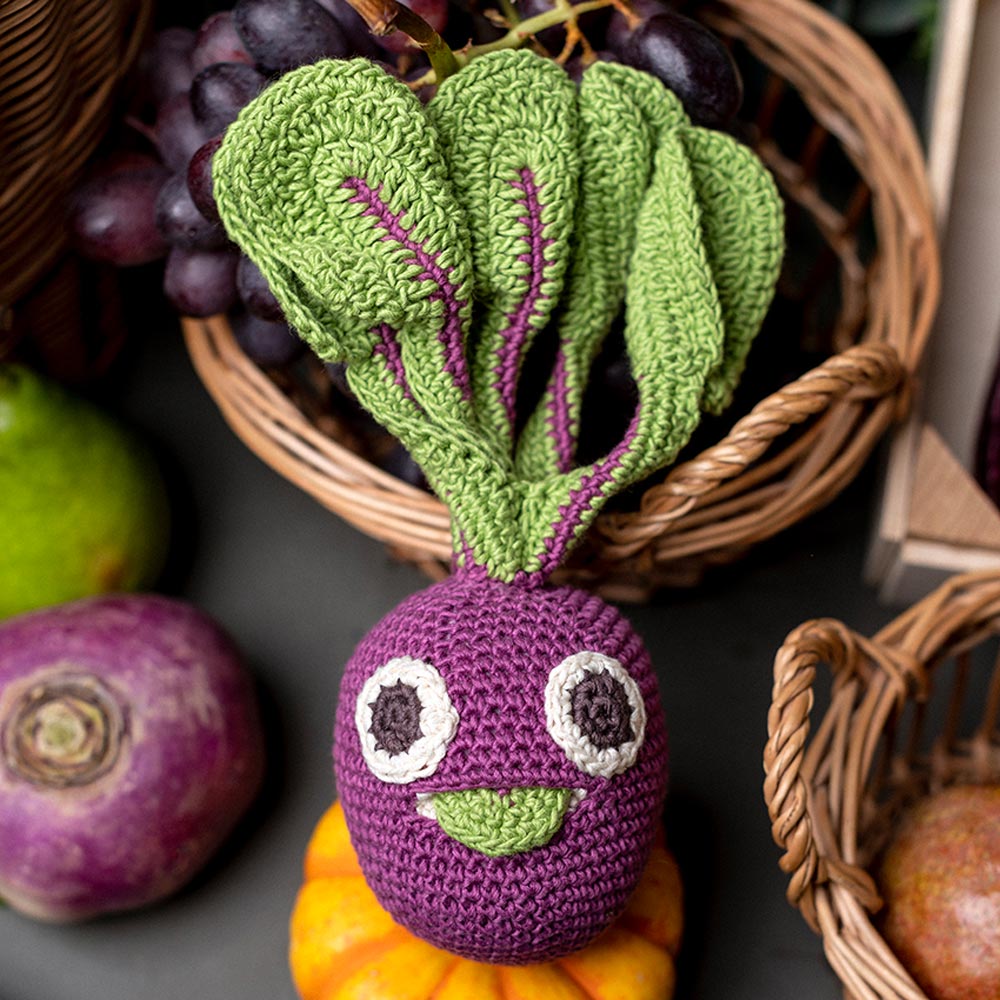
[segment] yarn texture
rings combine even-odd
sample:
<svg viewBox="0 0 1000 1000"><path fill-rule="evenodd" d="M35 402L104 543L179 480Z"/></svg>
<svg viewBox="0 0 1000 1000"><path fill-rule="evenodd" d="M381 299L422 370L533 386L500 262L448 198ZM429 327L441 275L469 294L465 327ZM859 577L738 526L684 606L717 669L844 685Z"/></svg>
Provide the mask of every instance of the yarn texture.
<svg viewBox="0 0 1000 1000"><path fill-rule="evenodd" d="M595 62L575 87L562 68L530 51L484 54L444 81L426 109L404 85L365 60L321 62L292 71L265 89L230 126L212 165L216 199L226 230L263 272L291 324L324 361L347 362L347 378L361 403L407 446L452 515L454 576L408 599L368 633L344 670L335 725L334 768L351 840L370 888L394 920L436 946L478 961L513 965L552 959L582 948L622 912L649 856L666 792L666 734L656 679L641 641L621 614L595 596L546 583L610 497L675 459L703 415L726 407L773 293L782 255L782 209L772 179L752 153L728 136L692 126L676 97L654 78L626 66ZM621 442L596 462L577 464L581 409L589 370L624 306L624 339L639 402ZM553 337L553 367L528 413L518 413L524 361L542 331Z"/></svg>
<svg viewBox="0 0 1000 1000"><path fill-rule="evenodd" d="M456 564L508 582L530 576L537 586L559 565L609 497L673 460L706 412L726 405L773 292L782 254L782 210L773 181L754 155L730 137L690 125L677 98L654 78L626 66L597 62L585 71L579 93L559 66L530 52L509 50L485 55L443 82L426 110L406 87L366 60L319 62L284 75L247 106L229 129L212 165L216 199L228 233L260 267L294 328L325 361L347 361L347 378L362 404L405 444L451 512ZM575 466L582 394L589 368L624 302L626 346L639 396L635 417L619 446L593 464ZM523 361L537 333L550 321L556 324L559 345L548 388L516 441L516 390Z"/></svg>
<svg viewBox="0 0 1000 1000"><path fill-rule="evenodd" d="M580 949L623 910L650 851L666 790L666 734L656 678L644 645L620 611L575 588L526 588L460 573L405 600L364 638L345 669L338 703L334 757L337 787L362 869L377 898L399 924L439 947L476 960L510 965L542 961ZM354 712L365 682L383 664L405 656L436 665L459 719L452 741L433 774L403 785L381 780L366 764ZM636 687L645 715L642 742L630 767L610 777L583 770L549 734L546 711L552 669L581 651L592 651L618 663ZM447 793L474 792L451 809ZM531 802L518 816L506 803ZM551 793L531 803L534 788ZM549 812L549 824L536 823L537 814Z"/></svg>

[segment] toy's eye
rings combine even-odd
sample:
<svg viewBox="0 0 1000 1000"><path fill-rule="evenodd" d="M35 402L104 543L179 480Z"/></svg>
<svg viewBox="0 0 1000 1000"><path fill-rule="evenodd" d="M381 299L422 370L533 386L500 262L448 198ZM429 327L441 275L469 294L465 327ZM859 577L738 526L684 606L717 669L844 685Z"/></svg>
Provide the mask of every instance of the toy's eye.
<svg viewBox="0 0 1000 1000"><path fill-rule="evenodd" d="M428 663L408 657L394 659L377 669L365 683L358 697L355 716L363 755L370 770L381 780L392 783L407 783L433 774L444 755L458 725L458 716L451 702L443 679L436 669Z"/></svg>
<svg viewBox="0 0 1000 1000"><path fill-rule="evenodd" d="M579 768L590 775L608 777L621 773L633 764L644 739L646 720L645 706L638 686L618 661L597 652L581 652L568 657L551 671L545 690L545 712L548 731L555 741Z"/></svg>

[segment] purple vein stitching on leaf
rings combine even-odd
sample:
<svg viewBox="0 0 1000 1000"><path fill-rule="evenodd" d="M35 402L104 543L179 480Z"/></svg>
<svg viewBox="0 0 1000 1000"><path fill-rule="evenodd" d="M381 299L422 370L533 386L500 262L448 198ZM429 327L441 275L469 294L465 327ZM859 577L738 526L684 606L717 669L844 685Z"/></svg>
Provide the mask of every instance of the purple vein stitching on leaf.
<svg viewBox="0 0 1000 1000"><path fill-rule="evenodd" d="M457 287L451 279L453 268L441 266L438 253L428 250L424 244L409 237L412 230L404 227L400 221L402 213L393 213L381 198L381 187L373 189L360 177L348 177L342 187L355 193L350 202L365 205L364 215L373 217L378 225L385 230L384 240L397 243L413 254L408 263L418 264L423 270L413 279L418 281L433 280L439 288L428 297L432 300L443 302L444 322L437 338L444 348L446 370L465 399L470 399L471 393L463 348L461 311L466 304L459 296Z"/></svg>
<svg viewBox="0 0 1000 1000"><path fill-rule="evenodd" d="M406 378L405 370L402 362L401 351L396 332L389 324L380 324L373 329L380 341L374 348L374 353L384 356L387 367L393 377L395 384L403 390L404 397L413 400Z"/></svg>
<svg viewBox="0 0 1000 1000"><path fill-rule="evenodd" d="M480 576L485 577L486 573L485 568L477 564L473 550L467 539L464 529L459 529L459 539L460 551L453 552L452 561L452 569L453 573L461 572L464 576ZM464 557L465 563L459 568L459 559Z"/></svg>
<svg viewBox="0 0 1000 1000"><path fill-rule="evenodd" d="M629 451L637 434L640 418L640 410L638 406L623 439L618 445L593 467L593 471L582 478L579 486L571 492L568 502L560 507L558 516L553 525L553 533L544 540L545 554L542 558L538 573L549 575L558 566L578 527L596 498L600 496L622 464L622 460Z"/></svg>
<svg viewBox="0 0 1000 1000"><path fill-rule="evenodd" d="M529 264L527 273L519 277L528 284L516 309L506 315L507 326L499 332L500 344L495 353L498 364L493 370L498 379L492 386L498 392L510 426L514 426L517 377L522 352L532 325L532 319L540 316L539 303L550 298L541 291L550 262L545 259L545 249L555 241L543 236L542 209L539 196L539 187L530 168L524 167L519 172L520 181L511 181L511 186L522 193L523 197L518 200L525 213L516 220L528 229L523 241L527 247L526 251L518 256L517 261Z"/></svg>
<svg viewBox="0 0 1000 1000"><path fill-rule="evenodd" d="M571 424L568 378L565 345L560 343L555 359L547 403L548 414L546 419L549 429L549 436L553 440L556 451L557 468L562 474L572 469L575 453L575 442Z"/></svg>

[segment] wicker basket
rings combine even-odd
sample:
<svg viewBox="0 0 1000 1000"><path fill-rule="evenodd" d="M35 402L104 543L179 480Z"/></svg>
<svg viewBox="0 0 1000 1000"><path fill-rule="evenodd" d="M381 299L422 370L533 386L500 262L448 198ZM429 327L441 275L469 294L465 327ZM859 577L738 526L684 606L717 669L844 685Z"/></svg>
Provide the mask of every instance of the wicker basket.
<svg viewBox="0 0 1000 1000"><path fill-rule="evenodd" d="M794 343L810 360L736 411L736 424L713 425L715 436L686 452L668 474L649 484L631 508L602 514L562 577L620 599L641 599L660 586L693 584L711 564L727 562L828 502L855 476L877 441L905 409L910 376L919 360L938 297L939 262L921 148L887 70L856 35L807 0L731 0L699 8L702 17L730 42L748 85L746 136L776 175L788 206L790 250L772 321L791 305ZM186 342L198 372L236 433L265 461L338 514L436 576L445 573L451 550L447 510L435 499L387 475L337 439L296 385L280 385L242 357L224 318L184 321ZM752 352L748 374L762 364Z"/></svg>
<svg viewBox="0 0 1000 1000"><path fill-rule="evenodd" d="M153 0L8 0L0 5L0 295L0 357L11 356L21 339L42 340L50 329L56 342L36 344L34 354L66 369L103 364L115 345L107 343L85 344L79 322L81 286L94 280L89 273L82 279L76 262L66 262L65 202L109 124L116 88L140 49L152 16ZM31 291L38 293L30 301L23 299Z"/></svg>
<svg viewBox="0 0 1000 1000"><path fill-rule="evenodd" d="M775 840L784 851L780 867L791 876L787 897L822 936L827 959L843 983L846 997L868 1000L927 1000L880 935L870 915L881 905L875 883L868 870L882 849L900 812L920 796L953 783L1000 783L1000 662L997 639L1000 634L1000 570L957 576L868 640L833 619L808 622L792 632L777 655L765 761L765 794ZM810 726L819 663L829 664L832 674L829 704L817 726Z"/></svg>

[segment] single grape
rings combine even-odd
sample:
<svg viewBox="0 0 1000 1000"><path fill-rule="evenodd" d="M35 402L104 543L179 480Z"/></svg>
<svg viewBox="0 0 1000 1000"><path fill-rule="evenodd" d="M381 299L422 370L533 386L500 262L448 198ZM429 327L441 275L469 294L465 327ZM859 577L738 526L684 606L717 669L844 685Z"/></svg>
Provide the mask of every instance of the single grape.
<svg viewBox="0 0 1000 1000"><path fill-rule="evenodd" d="M605 35L605 43L609 49L621 55L627 51L627 46L630 42L633 28L619 9L613 9L609 19ZM669 10L668 5L660 0L629 0L628 6L638 20L631 22L636 25Z"/></svg>
<svg viewBox="0 0 1000 1000"><path fill-rule="evenodd" d="M155 206L158 195L169 175L167 169L150 157L131 154L122 162L113 162L98 169L74 191L69 207L68 228L75 246L85 257L119 266L139 265L159 259L166 254L168 247L155 223Z"/></svg>
<svg viewBox="0 0 1000 1000"><path fill-rule="evenodd" d="M471 33L473 40L476 44L483 44L495 41L506 33L507 29L478 13L470 14Z"/></svg>
<svg viewBox="0 0 1000 1000"><path fill-rule="evenodd" d="M321 7L334 17L342 31L349 49L358 55L375 58L379 51L365 21L357 11L345 0L315 0Z"/></svg>
<svg viewBox="0 0 1000 1000"><path fill-rule="evenodd" d="M232 319L231 323L234 337L241 348L248 357L257 364L266 367L279 367L289 364L304 352L306 346L284 322L273 322L247 312L239 312Z"/></svg>
<svg viewBox="0 0 1000 1000"><path fill-rule="evenodd" d="M196 41L196 34L189 29L181 27L170 27L156 33L151 43L140 58L140 75L148 89L151 100L158 106L176 95L186 93L190 86L194 74L192 56Z"/></svg>
<svg viewBox="0 0 1000 1000"><path fill-rule="evenodd" d="M285 71L326 58L343 58L349 55L349 48L343 32L335 19L314 0L238 0L233 9L234 23L240 38L259 66L269 73Z"/></svg>
<svg viewBox="0 0 1000 1000"><path fill-rule="evenodd" d="M698 22L672 11L665 11L643 22L633 31L622 55L624 61L657 77L676 94L694 123L715 127L725 125L735 116L742 102L742 81L732 56L716 35Z"/></svg>
<svg viewBox="0 0 1000 1000"><path fill-rule="evenodd" d="M200 71L193 80L190 93L191 106L195 118L211 136L223 132L228 125L235 120L240 110L256 96L268 81L251 66L241 63L215 63Z"/></svg>
<svg viewBox="0 0 1000 1000"><path fill-rule="evenodd" d="M172 175L161 188L156 204L156 224L165 240L173 246L207 250L220 249L226 245L228 238L222 226L211 222L199 211L189 193L186 172Z"/></svg>
<svg viewBox="0 0 1000 1000"><path fill-rule="evenodd" d="M172 172L178 172L186 168L194 153L214 134L195 119L189 97L186 93L176 95L161 106L157 115L153 130L155 144L162 160Z"/></svg>
<svg viewBox="0 0 1000 1000"><path fill-rule="evenodd" d="M433 30L440 34L445 30L448 18L448 0L414 0L405 4L408 8L427 22ZM372 36L377 45L387 51L397 54L405 52L413 52L419 49L415 42L404 32L397 30L383 36Z"/></svg>
<svg viewBox="0 0 1000 1000"><path fill-rule="evenodd" d="M215 223L221 222L214 196L212 177L212 160L222 141L222 135L212 138L197 150L189 163L187 171L187 183L192 200L199 211L208 220Z"/></svg>
<svg viewBox="0 0 1000 1000"><path fill-rule="evenodd" d="M199 28L191 58L191 64L194 74L215 63L244 63L252 66L254 60L242 42L235 28L231 11L221 11L209 16Z"/></svg>
<svg viewBox="0 0 1000 1000"><path fill-rule="evenodd" d="M241 254L236 274L236 283L239 296L248 312L260 318L274 322L285 320L281 307L271 291L266 279L254 262Z"/></svg>
<svg viewBox="0 0 1000 1000"><path fill-rule="evenodd" d="M164 273L164 294L179 312L185 315L204 317L226 312L234 305L237 299L235 280L238 253L234 248L214 251L196 250L175 247L169 252Z"/></svg>

